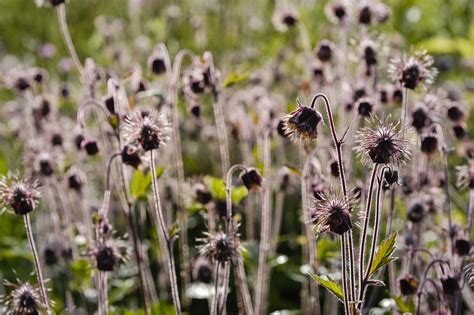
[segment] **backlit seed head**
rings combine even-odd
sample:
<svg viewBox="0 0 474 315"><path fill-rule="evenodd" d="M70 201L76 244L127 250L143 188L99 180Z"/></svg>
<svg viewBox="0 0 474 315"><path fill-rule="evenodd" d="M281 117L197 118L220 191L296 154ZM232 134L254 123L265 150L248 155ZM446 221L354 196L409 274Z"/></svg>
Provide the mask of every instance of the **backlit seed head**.
<svg viewBox="0 0 474 315"><path fill-rule="evenodd" d="M306 106L301 106L298 101L298 108L284 117L284 127L285 135L293 141L297 143L307 143L316 140L318 135L317 127L319 123L322 119L321 115L315 110L311 108Z"/></svg>
<svg viewBox="0 0 474 315"><path fill-rule="evenodd" d="M147 111L137 110L125 117L125 122L123 126L124 135L128 143L139 143L144 150L147 151L158 149L160 145L165 145L169 139L170 127L168 121L163 114L160 114L153 110Z"/></svg>
<svg viewBox="0 0 474 315"><path fill-rule="evenodd" d="M330 190L322 195L320 200L316 200L314 208L310 212L312 223L317 234L328 230L339 235L341 235L353 228L351 211L354 205L354 200L352 196L348 199L341 193Z"/></svg>
<svg viewBox="0 0 474 315"><path fill-rule="evenodd" d="M120 264L127 260L128 254L128 248L124 242L117 240L110 239L99 244L91 250L91 254L94 258L97 269L101 271L107 271L107 272L115 270Z"/></svg>
<svg viewBox="0 0 474 315"><path fill-rule="evenodd" d="M4 302L6 307L6 314L19 315L35 315L42 314L46 307L42 301L40 287L31 285L27 282L23 283L14 284L7 282L5 286L13 287L13 290L4 298Z"/></svg>
<svg viewBox="0 0 474 315"><path fill-rule="evenodd" d="M409 89L415 89L421 84L430 85L432 84L437 74L437 70L432 67L434 62L433 58L424 51L418 51L413 56L397 58L392 60L388 70L390 76L393 81L401 83L402 86Z"/></svg>
<svg viewBox="0 0 474 315"><path fill-rule="evenodd" d="M224 262L231 261L237 257L239 249L239 241L237 235L228 235L222 232L218 232L215 234L208 234L207 238L200 240L203 244L200 248L200 252L202 256L208 259L213 262Z"/></svg>
<svg viewBox="0 0 474 315"><path fill-rule="evenodd" d="M387 164L398 165L408 159L410 155L410 147L412 143L411 138L406 135L404 136L399 122L394 123L386 121L380 121L374 117L373 123L374 127L366 127L357 133L356 138L357 145L356 150L362 157L363 160L366 164L371 162L377 164Z"/></svg>
<svg viewBox="0 0 474 315"><path fill-rule="evenodd" d="M0 177L0 201L5 208L8 208L13 210L16 215L25 215L35 210L38 204L40 196L39 187L39 183L36 181L29 178L22 178L14 174L7 174L9 175Z"/></svg>
<svg viewBox="0 0 474 315"><path fill-rule="evenodd" d="M253 168L249 168L241 173L240 178L243 183L248 190L252 192L260 191L263 187L264 182L264 178L262 177L257 169Z"/></svg>

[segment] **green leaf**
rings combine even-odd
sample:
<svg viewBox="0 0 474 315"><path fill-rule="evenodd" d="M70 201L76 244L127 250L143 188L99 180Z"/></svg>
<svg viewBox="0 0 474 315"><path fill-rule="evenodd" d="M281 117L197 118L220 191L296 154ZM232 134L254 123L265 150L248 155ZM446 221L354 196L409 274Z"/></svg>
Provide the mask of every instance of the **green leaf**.
<svg viewBox="0 0 474 315"><path fill-rule="evenodd" d="M373 263L369 272L369 275L371 275L377 271L377 270L395 260L396 258L392 256L394 251L396 247L395 245L396 243L397 233L393 233L389 238L381 242L377 251L374 258Z"/></svg>
<svg viewBox="0 0 474 315"><path fill-rule="evenodd" d="M336 256L339 255L339 242L328 239L324 238L317 241L317 260L323 262L328 260L328 259Z"/></svg>
<svg viewBox="0 0 474 315"><path fill-rule="evenodd" d="M341 286L340 288L339 284L334 281L328 276L325 277L329 278L327 280L323 278L316 275L310 273L310 276L321 285L323 286L332 293L338 298L342 301L344 300L343 292Z"/></svg>
<svg viewBox="0 0 474 315"><path fill-rule="evenodd" d="M204 176L204 182L208 188L211 193L212 197L217 200L224 201L226 200L226 189L225 184L223 179L218 178L210 176ZM231 198L233 203L237 203L247 196L248 192L244 186L239 186L235 187L232 187Z"/></svg>
<svg viewBox="0 0 474 315"><path fill-rule="evenodd" d="M140 170L135 170L135 172L133 173L130 185L130 190L131 196L135 199L146 199L149 190L151 186L152 182L151 171L145 174ZM159 179L164 172L164 168L160 167L156 169L156 177Z"/></svg>
<svg viewBox="0 0 474 315"><path fill-rule="evenodd" d="M398 308L400 313L406 314L404 313L414 314L415 312L415 305L413 300L411 299L409 299L406 303L401 296L397 296L393 297Z"/></svg>
<svg viewBox="0 0 474 315"><path fill-rule="evenodd" d="M233 72L228 75L224 81L223 85L225 86L223 87L229 87L234 85L243 83L249 80L249 74L247 73L241 73L241 74Z"/></svg>

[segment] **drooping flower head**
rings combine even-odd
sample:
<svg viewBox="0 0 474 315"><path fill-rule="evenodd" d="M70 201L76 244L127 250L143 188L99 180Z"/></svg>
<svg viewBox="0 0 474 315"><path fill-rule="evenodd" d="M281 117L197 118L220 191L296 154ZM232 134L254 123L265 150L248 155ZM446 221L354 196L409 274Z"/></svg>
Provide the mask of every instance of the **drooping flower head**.
<svg viewBox="0 0 474 315"><path fill-rule="evenodd" d="M160 114L153 110L147 111L137 110L125 118L124 129L124 135L128 143L139 143L145 151L148 151L158 149L160 145L163 145L167 143L169 139L170 128L167 120L163 114Z"/></svg>
<svg viewBox="0 0 474 315"><path fill-rule="evenodd" d="M241 173L240 178L245 186L250 192L254 192L261 191L265 181L263 177L261 176L259 171L255 168L249 168Z"/></svg>
<svg viewBox="0 0 474 315"><path fill-rule="evenodd" d="M28 178L22 178L16 174L9 174L5 176L0 177L0 201L5 207L13 209L14 213L18 215L25 215L33 211L37 206L40 198L39 183L35 180Z"/></svg>
<svg viewBox="0 0 474 315"><path fill-rule="evenodd" d="M3 299L6 307L6 314L23 315L31 315L40 314L45 308L44 302L42 301L40 288L38 286L34 286L28 283L29 282L14 284L7 281L6 286L13 287L13 290Z"/></svg>
<svg viewBox="0 0 474 315"><path fill-rule="evenodd" d="M214 234L208 234L206 239L200 239L203 244L200 248L200 254L206 258L213 262L222 262L232 261L238 255L239 247L239 241L237 235L228 235L223 232L218 232Z"/></svg>
<svg viewBox="0 0 474 315"><path fill-rule="evenodd" d="M409 57L405 56L393 59L388 69L389 74L392 80L399 83L404 87L410 89L415 89L421 84L430 85L432 84L437 74L437 70L433 67L434 59L424 51L417 51L414 55Z"/></svg>
<svg viewBox="0 0 474 315"><path fill-rule="evenodd" d="M375 118L373 120L374 126L366 127L357 133L356 138L357 145L356 150L361 155L364 162L367 163L372 162L378 164L388 164L397 165L408 159L410 155L410 148L412 141L410 137L406 134L404 136L401 126L399 122L394 123L387 120L381 121Z"/></svg>
<svg viewBox="0 0 474 315"><path fill-rule="evenodd" d="M312 108L307 106L301 105L297 99L298 108L285 116L283 119L284 120L284 124L283 128L286 136L295 142L300 143L305 143L313 141L317 139L318 134L317 127L322 118L321 114Z"/></svg>
<svg viewBox="0 0 474 315"><path fill-rule="evenodd" d="M316 199L315 206L310 213L312 222L317 233L323 232L328 230L339 235L341 235L353 228L351 211L354 205L354 199L351 195L348 199L341 193L333 190L329 190L321 195L319 200Z"/></svg>
<svg viewBox="0 0 474 315"><path fill-rule="evenodd" d="M109 239L104 242L98 244L90 250L90 254L93 258L95 260L95 264L98 270L103 271L112 271L122 263L128 259L128 247L126 243L120 240Z"/></svg>

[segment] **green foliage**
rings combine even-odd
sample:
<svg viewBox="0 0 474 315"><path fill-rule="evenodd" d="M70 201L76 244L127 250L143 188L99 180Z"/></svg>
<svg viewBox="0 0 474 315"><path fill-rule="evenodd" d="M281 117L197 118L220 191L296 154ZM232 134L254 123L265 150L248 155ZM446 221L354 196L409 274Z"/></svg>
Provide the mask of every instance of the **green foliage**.
<svg viewBox="0 0 474 315"><path fill-rule="evenodd" d="M78 291L82 291L83 288L87 287L92 275L92 267L90 261L87 259L78 259L73 262L70 267L72 276L71 289Z"/></svg>
<svg viewBox="0 0 474 315"><path fill-rule="evenodd" d="M226 200L226 189L224 180L222 179L210 176L204 176L204 182L208 188L211 193L213 198L217 200L224 201ZM232 187L231 196L232 203L238 203L247 196L248 192L244 185L240 185L242 186Z"/></svg>
<svg viewBox="0 0 474 315"><path fill-rule="evenodd" d="M339 285L339 284L334 281L328 276L327 275L327 280L323 278L310 273L310 276L321 285L323 286L333 294L340 300L343 301L344 297L342 289Z"/></svg>
<svg viewBox="0 0 474 315"><path fill-rule="evenodd" d="M396 246L397 233L393 233L387 240L382 241L376 253L374 258L373 263L369 272L369 276L373 274L382 267L388 264L392 261L396 259L396 258L392 256Z"/></svg>
<svg viewBox="0 0 474 315"><path fill-rule="evenodd" d="M329 239L323 238L325 239L319 239L317 243L317 260L321 262L325 262L330 258L338 256L340 247L338 241L336 241Z"/></svg>
<svg viewBox="0 0 474 315"><path fill-rule="evenodd" d="M131 196L135 199L146 199L149 190L151 186L152 182L151 171L145 174L140 170L135 170L132 176L130 186L130 190ZM165 169L159 166L156 170L156 174L157 180L163 174Z"/></svg>
<svg viewBox="0 0 474 315"><path fill-rule="evenodd" d="M413 299L409 299L409 300L405 302L402 296L395 296L394 299L398 308L399 312L405 314L405 313L414 314L415 312L415 305Z"/></svg>
<svg viewBox="0 0 474 315"><path fill-rule="evenodd" d="M242 84L248 81L249 77L249 74L247 73L238 73L232 72L225 78L224 83L223 82L224 87L230 87L238 84Z"/></svg>

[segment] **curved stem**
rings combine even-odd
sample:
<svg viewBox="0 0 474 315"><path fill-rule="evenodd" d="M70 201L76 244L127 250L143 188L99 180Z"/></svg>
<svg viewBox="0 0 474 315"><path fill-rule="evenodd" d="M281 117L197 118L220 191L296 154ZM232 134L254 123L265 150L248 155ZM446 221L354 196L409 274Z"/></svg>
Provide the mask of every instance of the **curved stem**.
<svg viewBox="0 0 474 315"><path fill-rule="evenodd" d="M58 6L57 10L61 33L70 55L77 70L79 74L81 81L85 81L84 69L80 61L76 51L70 35L67 23L66 16L66 11L65 4L63 3Z"/></svg>
<svg viewBox="0 0 474 315"><path fill-rule="evenodd" d="M167 249L166 247L168 262L168 270L171 286L171 291L176 314L181 315L181 307L179 298L179 294L174 263L174 257L172 251L172 244L167 231L165 224L162 210L161 205L158 186L156 176L156 169L154 157L153 150L150 150L151 170L152 181L156 218L159 220L158 225L161 229L161 232L167 244Z"/></svg>
<svg viewBox="0 0 474 315"><path fill-rule="evenodd" d="M247 169L244 165L240 164L236 164L231 167L227 172L226 181L226 232L228 236L232 235L234 231L233 232L232 215L232 200L231 196L232 184L232 177L234 172L240 169L241 170L246 171Z"/></svg>
<svg viewBox="0 0 474 315"><path fill-rule="evenodd" d="M86 124L85 121L85 110L89 108L90 107L95 107L99 109L104 114L107 119L109 118L109 114L103 105L103 104L98 101L94 99L91 98L86 100L80 104L76 114L77 120L81 128L84 128Z"/></svg>
<svg viewBox="0 0 474 315"><path fill-rule="evenodd" d="M421 285L419 289L418 298L417 304L416 313L418 315L420 311L421 297L423 290L425 284L427 280L427 276L429 271L436 263L440 264L441 267L443 263L444 264L447 264L449 267L449 262L446 261L441 259L435 259L430 262L426 268L424 274L423 279L421 283Z"/></svg>
<svg viewBox="0 0 474 315"><path fill-rule="evenodd" d="M46 307L47 314L52 314L49 306L49 301L47 295L47 291L45 287L44 280L39 257L34 240L33 234L32 232L30 219L28 213L23 216L24 222L28 240L32 254L35 267L38 285L39 285L42 299Z"/></svg>

